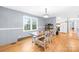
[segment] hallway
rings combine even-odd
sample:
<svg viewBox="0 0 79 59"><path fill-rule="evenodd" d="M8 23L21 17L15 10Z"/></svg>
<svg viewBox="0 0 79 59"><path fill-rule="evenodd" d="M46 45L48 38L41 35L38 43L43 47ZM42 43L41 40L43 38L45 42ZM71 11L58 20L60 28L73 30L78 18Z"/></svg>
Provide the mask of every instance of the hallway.
<svg viewBox="0 0 79 59"><path fill-rule="evenodd" d="M54 36L52 39L52 43L48 44L48 48L44 50L48 51L47 52L51 51L49 52L53 51L51 52L57 52L58 51L59 52L61 51L64 52L62 51L69 52L75 51L73 52L79 51L79 41L77 36L76 33L75 34L72 30L69 34L64 33L60 33L58 36ZM36 46L38 45L33 45L31 38L32 40L31 36L30 38L24 39L18 42L16 42L16 44L4 46L0 47L0 51L7 52L21 52L19 51L23 52L25 51L28 52L35 52L33 51L38 52L44 51L43 48Z"/></svg>

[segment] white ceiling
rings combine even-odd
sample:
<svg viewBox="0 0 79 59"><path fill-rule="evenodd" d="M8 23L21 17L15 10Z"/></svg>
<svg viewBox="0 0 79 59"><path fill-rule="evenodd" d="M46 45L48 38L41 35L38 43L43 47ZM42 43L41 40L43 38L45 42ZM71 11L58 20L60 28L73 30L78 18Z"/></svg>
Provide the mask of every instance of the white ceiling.
<svg viewBox="0 0 79 59"><path fill-rule="evenodd" d="M24 12L37 16L43 17L43 16L45 12L45 8L47 8L48 13L50 17L59 16L57 17L62 16L78 16L79 14L79 6L5 6L3 7L9 8L15 10Z"/></svg>

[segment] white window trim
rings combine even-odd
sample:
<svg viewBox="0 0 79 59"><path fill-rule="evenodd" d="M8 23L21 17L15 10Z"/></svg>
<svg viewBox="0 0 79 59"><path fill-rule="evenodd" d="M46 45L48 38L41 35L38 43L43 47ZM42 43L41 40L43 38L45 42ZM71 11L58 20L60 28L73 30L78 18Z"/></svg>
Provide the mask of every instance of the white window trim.
<svg viewBox="0 0 79 59"><path fill-rule="evenodd" d="M38 30L38 18L27 16L23 16L23 32L31 31L35 31ZM30 24L31 26L30 25L30 30L24 30L24 24L25 26L24 21L25 17L29 17L31 22ZM32 29L32 22L33 20L31 19L36 19L36 25L37 29Z"/></svg>

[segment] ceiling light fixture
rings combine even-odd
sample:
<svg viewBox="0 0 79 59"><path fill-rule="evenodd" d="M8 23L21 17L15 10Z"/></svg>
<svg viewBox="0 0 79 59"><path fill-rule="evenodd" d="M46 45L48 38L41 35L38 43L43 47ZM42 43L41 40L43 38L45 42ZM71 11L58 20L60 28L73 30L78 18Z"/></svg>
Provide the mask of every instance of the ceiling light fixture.
<svg viewBox="0 0 79 59"><path fill-rule="evenodd" d="M43 17L46 18L50 17L49 16L47 13L47 8L45 8L45 13Z"/></svg>

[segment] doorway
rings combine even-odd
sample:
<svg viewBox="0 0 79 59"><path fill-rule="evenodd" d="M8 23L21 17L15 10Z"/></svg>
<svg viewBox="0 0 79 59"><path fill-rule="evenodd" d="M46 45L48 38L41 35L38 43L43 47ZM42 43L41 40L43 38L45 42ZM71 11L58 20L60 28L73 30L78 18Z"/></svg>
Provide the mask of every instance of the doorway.
<svg viewBox="0 0 79 59"><path fill-rule="evenodd" d="M68 23L68 28L69 32L72 31L74 31L77 35L79 32L79 18L69 18L68 21L69 25Z"/></svg>
<svg viewBox="0 0 79 59"><path fill-rule="evenodd" d="M71 18L63 17L57 17L56 20L56 26L60 28L60 32L68 33L72 31L78 34L79 34L79 18L75 17Z"/></svg>
<svg viewBox="0 0 79 59"><path fill-rule="evenodd" d="M67 31L68 27L67 29L67 18L65 17L57 17L56 20L56 27L59 27L60 29L60 31L58 32L67 33L68 29Z"/></svg>

